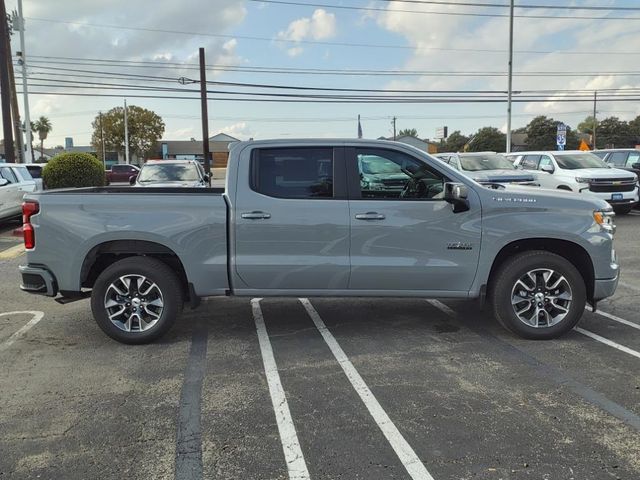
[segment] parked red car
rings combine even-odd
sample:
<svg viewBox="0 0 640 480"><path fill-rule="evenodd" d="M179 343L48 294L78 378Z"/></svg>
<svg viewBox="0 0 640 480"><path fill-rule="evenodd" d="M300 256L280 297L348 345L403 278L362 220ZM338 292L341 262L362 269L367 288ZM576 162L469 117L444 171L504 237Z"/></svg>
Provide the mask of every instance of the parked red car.
<svg viewBox="0 0 640 480"><path fill-rule="evenodd" d="M106 174L107 184L114 183L129 183L130 177L138 175L140 170L137 166L126 164L114 164L110 170L106 170Z"/></svg>

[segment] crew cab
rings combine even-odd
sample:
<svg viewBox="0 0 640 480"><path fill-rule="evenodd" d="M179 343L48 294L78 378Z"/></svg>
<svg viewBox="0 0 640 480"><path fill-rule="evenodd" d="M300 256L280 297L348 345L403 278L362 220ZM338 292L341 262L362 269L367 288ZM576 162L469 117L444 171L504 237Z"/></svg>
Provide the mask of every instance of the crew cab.
<svg viewBox="0 0 640 480"><path fill-rule="evenodd" d="M514 166L527 170L537 170L541 172L538 178L541 187L546 188L585 193L605 200L612 205L616 213L623 214L629 213L633 207L639 200L638 178L634 173L624 170L613 168L591 152L575 151L542 151L540 152L519 152L508 156L514 160Z"/></svg>
<svg viewBox="0 0 640 480"><path fill-rule="evenodd" d="M231 146L226 188L124 188L108 187L60 190L28 195L23 208L26 262L20 269L24 291L55 297L62 303L90 296L94 318L105 333L123 343L144 343L158 338L171 327L185 302L195 308L202 297L230 295L245 296L348 296L486 299L499 322L524 338L551 339L568 331L581 319L587 301L595 308L597 301L614 294L620 271L613 245L613 212L607 202L588 196L559 195L550 191L513 186L488 189L419 149L391 141L319 140L237 142ZM362 180L364 164L377 158L376 164L391 162L398 167L389 172L395 182L398 170L405 175L402 188L380 189Z"/></svg>

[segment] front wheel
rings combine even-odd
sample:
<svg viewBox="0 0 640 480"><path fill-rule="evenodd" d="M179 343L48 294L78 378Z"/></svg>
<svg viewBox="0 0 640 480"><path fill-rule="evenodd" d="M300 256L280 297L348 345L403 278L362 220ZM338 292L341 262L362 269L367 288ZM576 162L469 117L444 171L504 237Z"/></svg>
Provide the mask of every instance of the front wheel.
<svg viewBox="0 0 640 480"><path fill-rule="evenodd" d="M532 251L519 254L506 261L498 270L492 279L490 291L491 301L496 318L506 328L522 337L532 339L550 339L559 337L573 328L581 318L586 304L586 289L584 280L574 265L559 255L544 251Z"/></svg>
<svg viewBox="0 0 640 480"><path fill-rule="evenodd" d="M181 285L175 273L164 262L148 257L128 257L111 265L100 274L95 283L92 291L91 304L93 315L99 327L110 337L120 342L128 344L144 344L158 339L170 329L182 308L183 300Z"/></svg>

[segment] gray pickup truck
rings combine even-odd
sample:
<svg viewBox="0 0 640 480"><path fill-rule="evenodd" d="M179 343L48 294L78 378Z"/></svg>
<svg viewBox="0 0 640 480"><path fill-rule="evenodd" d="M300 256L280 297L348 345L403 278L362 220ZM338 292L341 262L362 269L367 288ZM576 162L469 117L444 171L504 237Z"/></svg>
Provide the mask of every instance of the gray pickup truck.
<svg viewBox="0 0 640 480"><path fill-rule="evenodd" d="M487 299L497 318L508 330L530 339L554 338L571 329L580 319L586 305L612 295L617 287L619 268L613 245L614 226L612 208L604 201L585 196L513 186L486 188L420 150L395 142L351 140L271 141L236 142L231 149L225 189L144 188L93 188L51 191L26 195L23 214L27 264L20 267L23 290L52 297L63 303L90 296L94 318L106 334L123 343L144 343L158 338L170 328L186 302L195 308L202 297L230 295L245 296L353 296ZM393 188L382 188L367 179L362 166L375 161L398 165L389 171ZM385 186L384 171L375 180Z"/></svg>

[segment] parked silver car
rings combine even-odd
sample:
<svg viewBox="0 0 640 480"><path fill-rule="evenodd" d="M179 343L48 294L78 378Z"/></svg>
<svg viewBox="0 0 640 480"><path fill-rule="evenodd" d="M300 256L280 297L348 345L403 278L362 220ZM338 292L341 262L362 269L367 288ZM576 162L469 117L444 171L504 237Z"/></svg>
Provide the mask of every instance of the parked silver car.
<svg viewBox="0 0 640 480"><path fill-rule="evenodd" d="M139 174L130 178L130 184L139 187L184 187L189 188L206 187L209 183L209 179L205 173L200 163L194 160L148 160L142 167Z"/></svg>

